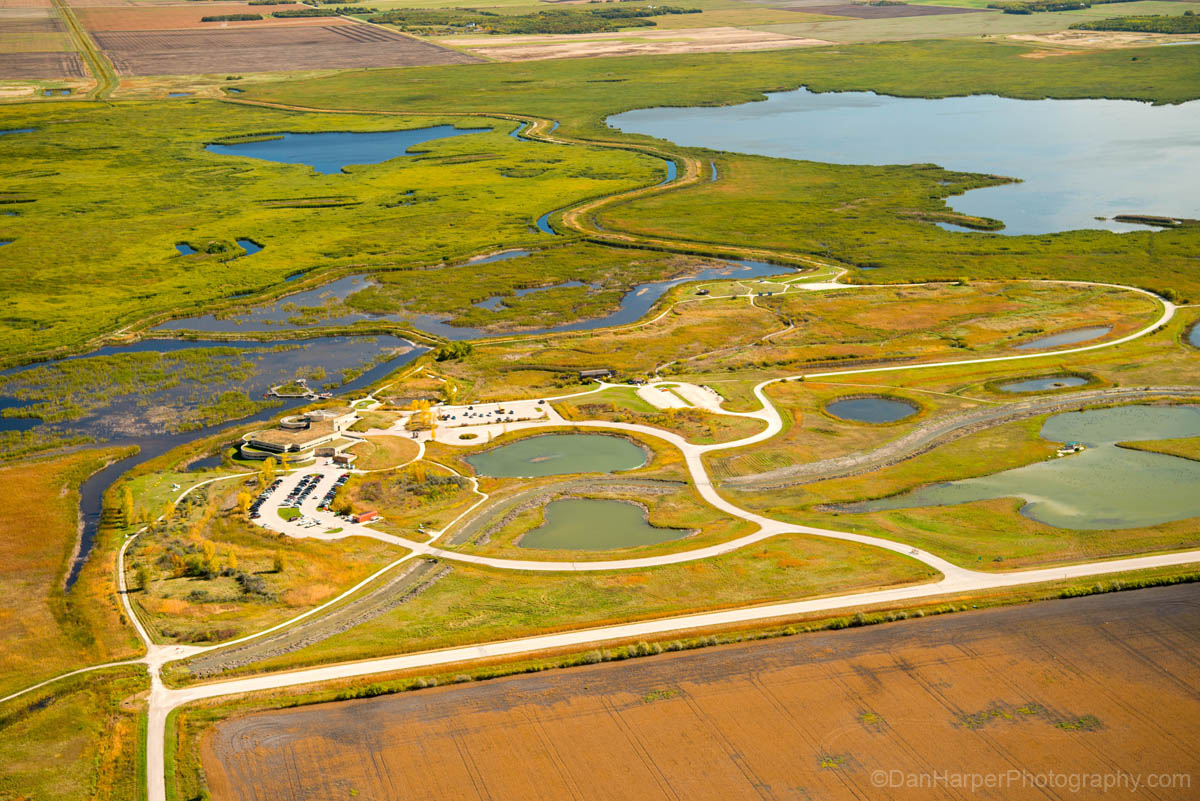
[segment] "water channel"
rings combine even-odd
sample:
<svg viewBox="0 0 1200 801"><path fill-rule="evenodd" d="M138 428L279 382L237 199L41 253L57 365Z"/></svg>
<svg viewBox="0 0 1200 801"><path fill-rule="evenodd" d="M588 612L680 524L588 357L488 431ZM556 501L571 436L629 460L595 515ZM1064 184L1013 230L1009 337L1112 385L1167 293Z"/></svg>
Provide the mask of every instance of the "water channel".
<svg viewBox="0 0 1200 801"><path fill-rule="evenodd" d="M544 328L512 331L500 331L454 325L445 317L406 311L383 314L360 312L348 307L337 309L311 322L299 318L300 310L323 307L343 301L355 293L374 285L373 279L367 274L347 276L315 289L293 294L271 303L218 317L211 314L168 321L156 327L154 331L239 332L312 329L324 326L342 326L360 322L395 322L406 323L419 330L453 340L484 339L517 334L541 334L596 329L633 323L641 319L668 290L681 284L693 281L731 279L747 280L790 273L792 268L752 261L732 261L688 276L636 285L622 296L618 310L608 315ZM452 274L446 272L505 258L519 258L529 252L518 250L494 255L438 272L438 280L445 280ZM582 282L572 281L557 285L519 290L513 295L583 286ZM477 304L494 309L504 302L504 297L493 296Z"/></svg>
<svg viewBox="0 0 1200 801"><path fill-rule="evenodd" d="M240 391L257 401L269 387L291 380L298 372L324 371L341 392L351 392L368 386L427 350L395 336L327 337L279 342L146 340L131 345L105 347L87 354L0 371L0 412L19 409L43 399L53 408L63 400L54 396L54 379L67 370L86 383L67 388L92 402L81 414L60 423L47 423L32 417L0 416L0 430L28 431L39 428L90 436L108 446L138 446L139 452L94 474L81 486L81 533L79 554L68 572L67 585L72 586L91 548L99 521L103 492L125 472L176 447L211 435L232 425L267 420L285 410L312 403L304 398L286 399L238 419L184 430L178 425L223 392ZM120 377L120 367L104 366L98 359L141 353L171 354L211 348L234 349L236 353L215 352L208 363L226 362L240 366L225 378L209 373L197 381L188 361L165 358L156 388L148 388L138 381L123 380L114 391L108 372ZM345 369L363 369L361 373L343 382ZM95 387L87 383L89 374L94 374Z"/></svg>

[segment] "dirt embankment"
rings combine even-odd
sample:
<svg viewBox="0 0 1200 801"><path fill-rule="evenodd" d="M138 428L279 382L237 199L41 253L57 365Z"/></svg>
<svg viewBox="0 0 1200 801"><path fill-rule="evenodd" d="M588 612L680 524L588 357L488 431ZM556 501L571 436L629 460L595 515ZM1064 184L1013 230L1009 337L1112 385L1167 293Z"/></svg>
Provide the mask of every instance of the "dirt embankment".
<svg viewBox="0 0 1200 801"><path fill-rule="evenodd" d="M773 489L856 475L880 469L917 456L940 446L988 428L1048 413L1071 411L1094 405L1158 400L1179 401L1200 401L1200 387L1141 387L1137 388L1113 388L1036 398L997 407L991 406L938 418L921 425L902 437L873 450L804 464L791 465L764 472L725 479L723 485L753 489Z"/></svg>
<svg viewBox="0 0 1200 801"><path fill-rule="evenodd" d="M241 645L204 654L184 664L189 672L195 677L207 677L302 649L382 615L420 594L451 572L452 568L431 560L420 559L399 570L375 589L332 611L265 637L257 638Z"/></svg>

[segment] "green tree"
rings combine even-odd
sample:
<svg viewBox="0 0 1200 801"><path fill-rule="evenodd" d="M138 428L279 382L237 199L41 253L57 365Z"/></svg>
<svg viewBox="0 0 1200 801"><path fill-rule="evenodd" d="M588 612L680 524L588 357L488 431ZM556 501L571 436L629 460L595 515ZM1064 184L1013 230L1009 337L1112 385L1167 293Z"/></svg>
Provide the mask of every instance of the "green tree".
<svg viewBox="0 0 1200 801"><path fill-rule="evenodd" d="M149 570L145 564L139 563L135 569L135 573L138 589L144 593L148 592L151 579Z"/></svg>

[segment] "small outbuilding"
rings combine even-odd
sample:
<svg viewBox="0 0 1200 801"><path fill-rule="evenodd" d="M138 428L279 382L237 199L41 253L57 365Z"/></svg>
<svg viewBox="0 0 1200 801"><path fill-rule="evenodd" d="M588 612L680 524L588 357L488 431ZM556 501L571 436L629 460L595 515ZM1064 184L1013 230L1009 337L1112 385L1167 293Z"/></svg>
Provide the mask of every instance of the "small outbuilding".
<svg viewBox="0 0 1200 801"><path fill-rule="evenodd" d="M579 378L585 380L590 379L609 378L614 375L614 371L606 368L601 368L597 369L579 370Z"/></svg>

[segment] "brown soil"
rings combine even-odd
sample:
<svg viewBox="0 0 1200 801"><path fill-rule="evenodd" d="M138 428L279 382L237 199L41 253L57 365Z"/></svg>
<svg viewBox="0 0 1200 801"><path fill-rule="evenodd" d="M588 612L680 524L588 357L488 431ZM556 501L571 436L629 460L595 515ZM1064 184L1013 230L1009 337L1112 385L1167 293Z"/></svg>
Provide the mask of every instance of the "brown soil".
<svg viewBox="0 0 1200 801"><path fill-rule="evenodd" d="M1136 32L1098 31L1069 30L1040 34L1012 34L1008 38L1017 41L1046 45L1066 46L1091 49L1114 49L1134 47L1142 47L1196 39L1200 38L1192 35L1143 33ZM1022 55L1023 57L1036 59L1078 52L1069 50L1056 52L1038 51Z"/></svg>
<svg viewBox="0 0 1200 801"><path fill-rule="evenodd" d="M793 37L776 33L722 27L671 30L631 31L592 34L456 37L446 41L499 61L515 61L594 57L769 50L831 44L823 40Z"/></svg>
<svg viewBox="0 0 1200 801"><path fill-rule="evenodd" d="M788 10L805 13L864 19L878 19L985 12L985 9L914 5L874 6L858 3L844 3L842 4L792 7L784 6Z"/></svg>
<svg viewBox="0 0 1200 801"><path fill-rule="evenodd" d="M215 801L247 801L266 798L299 801L347 797L425 799L721 799L889 799L1126 799L1140 796L1125 785L1105 790L1047 792L1031 783L1047 773L1106 776L1193 773L1200 769L1200 615L1200 585L1179 585L802 636L390 696L249 715L219 724L202 742L202 762ZM993 775L1004 781L971 791L945 785L903 786L912 777ZM1190 783L1155 789L1152 797L1163 800L1195 798Z"/></svg>
<svg viewBox="0 0 1200 801"><path fill-rule="evenodd" d="M0 79L36 79L85 78L86 74L80 54L73 52L22 52L18 53L0 53Z"/></svg>
<svg viewBox="0 0 1200 801"><path fill-rule="evenodd" d="M313 69L343 69L465 63L476 61L473 57L367 25L342 22L335 24L274 26L196 31L146 31L98 32L94 36L122 75L164 75L282 71Z"/></svg>

